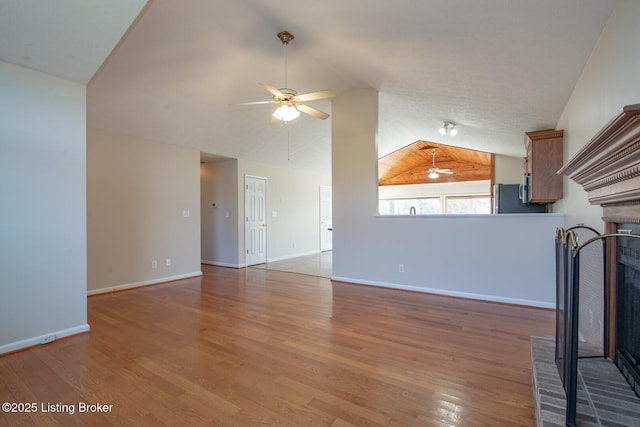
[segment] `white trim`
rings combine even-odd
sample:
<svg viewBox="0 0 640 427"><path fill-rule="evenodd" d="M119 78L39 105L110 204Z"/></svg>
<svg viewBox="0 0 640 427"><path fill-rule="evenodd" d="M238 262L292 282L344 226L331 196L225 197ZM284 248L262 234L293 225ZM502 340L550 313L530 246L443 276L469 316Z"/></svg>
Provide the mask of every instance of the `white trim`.
<svg viewBox="0 0 640 427"><path fill-rule="evenodd" d="M221 262L205 260L201 260L201 264L217 266L223 267L238 268L242 268L246 266L243 264L234 264Z"/></svg>
<svg viewBox="0 0 640 427"><path fill-rule="evenodd" d="M45 344L56 340L90 331L90 326L87 324L83 324L75 327L53 332L19 341L0 346L0 355L20 350L42 344Z"/></svg>
<svg viewBox="0 0 640 427"><path fill-rule="evenodd" d="M202 272L200 270L199 272L187 273L185 274L167 277L132 283L128 284L118 285L110 287L91 290L87 290L87 296L97 295L107 293L124 290L151 285L194 277L202 276Z"/></svg>
<svg viewBox="0 0 640 427"><path fill-rule="evenodd" d="M492 295L487 295L454 291L397 284L385 282L364 281L362 280L333 276L332 275L331 280L362 285L372 286L403 290L462 298L504 303L516 305L540 308L547 308L556 309L555 303L540 301L528 300L516 298L509 298Z"/></svg>
<svg viewBox="0 0 640 427"><path fill-rule="evenodd" d="M269 262L283 261L284 260L301 257L303 256L316 255L321 253L321 251L317 250L316 251L312 251L303 253L288 255L277 257L271 258L267 260L267 264Z"/></svg>
<svg viewBox="0 0 640 427"><path fill-rule="evenodd" d="M268 180L268 178L263 176L254 175L245 173L244 176L246 178L254 178L259 179Z"/></svg>

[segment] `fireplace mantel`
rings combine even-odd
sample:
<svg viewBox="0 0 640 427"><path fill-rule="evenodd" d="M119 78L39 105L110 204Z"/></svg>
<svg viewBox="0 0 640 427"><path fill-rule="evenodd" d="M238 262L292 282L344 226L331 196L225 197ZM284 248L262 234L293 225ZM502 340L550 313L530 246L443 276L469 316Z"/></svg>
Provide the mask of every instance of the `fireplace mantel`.
<svg viewBox="0 0 640 427"><path fill-rule="evenodd" d="M588 194L589 202L594 205L601 205L604 209L604 221L612 223L640 223L640 104L625 106L621 112L606 125L557 172L565 175L583 187Z"/></svg>

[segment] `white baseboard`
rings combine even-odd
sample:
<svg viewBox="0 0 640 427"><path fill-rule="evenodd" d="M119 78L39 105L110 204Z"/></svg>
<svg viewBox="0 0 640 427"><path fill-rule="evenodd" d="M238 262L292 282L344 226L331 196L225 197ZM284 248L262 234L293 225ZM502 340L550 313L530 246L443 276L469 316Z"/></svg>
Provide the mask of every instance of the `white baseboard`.
<svg viewBox="0 0 640 427"><path fill-rule="evenodd" d="M281 261L285 260L304 256L315 255L321 253L319 250L315 250L317 251L313 251L301 253L282 256L278 257L270 258L266 261L268 262L272 262Z"/></svg>
<svg viewBox="0 0 640 427"><path fill-rule="evenodd" d="M243 264L235 264L219 262L215 261L201 260L201 264L211 265L216 266L234 268L242 268L246 266Z"/></svg>
<svg viewBox="0 0 640 427"><path fill-rule="evenodd" d="M167 282L184 279L195 277L202 276L202 272L200 270L199 272L195 272L179 275L155 279L128 284L118 285L111 287L96 289L87 291L87 296L97 295L107 293L124 290L157 284Z"/></svg>
<svg viewBox="0 0 640 427"><path fill-rule="evenodd" d="M0 346L0 355L28 348L34 346L51 342L55 340L90 331L90 326L87 324L83 324L72 328L56 331L19 341Z"/></svg>
<svg viewBox="0 0 640 427"><path fill-rule="evenodd" d="M332 276L331 280L356 284L411 291L425 293L486 301L504 303L523 306L541 308L551 308L555 309L555 303L514 298L509 298L492 295L477 294L439 289L419 287L415 286L397 284L385 282L365 281L342 277Z"/></svg>

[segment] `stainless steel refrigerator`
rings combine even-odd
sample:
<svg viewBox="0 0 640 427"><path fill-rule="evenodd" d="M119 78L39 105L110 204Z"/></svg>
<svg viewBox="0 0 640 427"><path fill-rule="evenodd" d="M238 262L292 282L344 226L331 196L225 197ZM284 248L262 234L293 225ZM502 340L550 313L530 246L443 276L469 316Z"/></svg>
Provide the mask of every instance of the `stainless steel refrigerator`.
<svg viewBox="0 0 640 427"><path fill-rule="evenodd" d="M547 204L537 204L523 203L521 199L521 184L496 184L494 187L494 213L498 214L515 213L547 213Z"/></svg>

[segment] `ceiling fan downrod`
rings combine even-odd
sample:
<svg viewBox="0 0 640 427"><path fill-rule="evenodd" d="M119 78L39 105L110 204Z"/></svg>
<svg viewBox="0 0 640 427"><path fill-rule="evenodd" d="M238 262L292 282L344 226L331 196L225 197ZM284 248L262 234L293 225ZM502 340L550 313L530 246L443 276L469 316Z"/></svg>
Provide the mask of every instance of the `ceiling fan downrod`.
<svg viewBox="0 0 640 427"><path fill-rule="evenodd" d="M289 42L295 38L291 33L285 30L278 33L277 36L284 45L285 46L284 75L284 88L288 88L288 78L287 72L288 64L287 47Z"/></svg>

